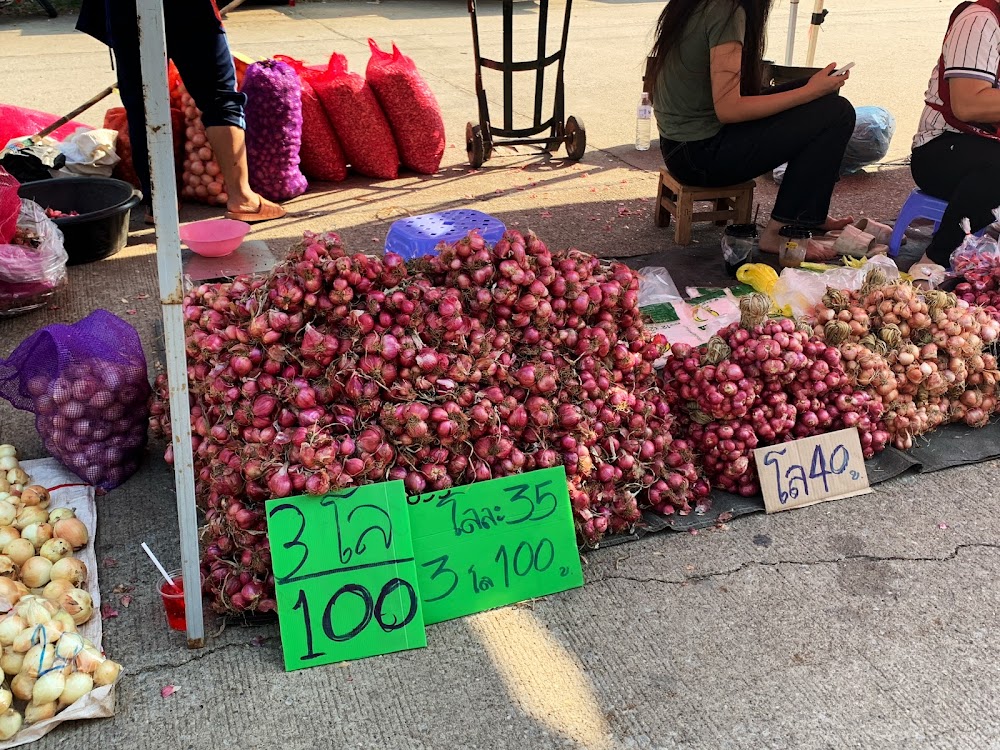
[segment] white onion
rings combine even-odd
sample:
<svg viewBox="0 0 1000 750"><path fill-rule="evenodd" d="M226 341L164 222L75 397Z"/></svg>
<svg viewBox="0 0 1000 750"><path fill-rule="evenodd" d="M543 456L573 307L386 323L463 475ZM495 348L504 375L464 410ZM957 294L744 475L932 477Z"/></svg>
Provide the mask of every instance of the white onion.
<svg viewBox="0 0 1000 750"><path fill-rule="evenodd" d="M67 518L57 522L54 527L54 535L59 538L65 539L72 545L75 550L79 550L87 545L89 538L88 530L83 522L76 518Z"/></svg>
<svg viewBox="0 0 1000 750"><path fill-rule="evenodd" d="M25 655L22 675L27 674L34 678L47 671L54 665L55 655L55 649L43 643L32 647Z"/></svg>
<svg viewBox="0 0 1000 750"><path fill-rule="evenodd" d="M35 634L36 626L26 626L15 636L12 642L12 649L17 653L25 654L35 645L36 641Z"/></svg>
<svg viewBox="0 0 1000 750"><path fill-rule="evenodd" d="M53 564L64 558L72 556L73 551L72 546L67 540L59 538L53 538L42 544L39 550L39 555L53 563Z"/></svg>
<svg viewBox="0 0 1000 750"><path fill-rule="evenodd" d="M6 499L0 500L0 526L8 526L13 523L16 517L17 511L15 506L5 498ZM7 494L7 498L12 497Z"/></svg>
<svg viewBox="0 0 1000 750"><path fill-rule="evenodd" d="M58 670L53 670L39 677L33 687L32 696L32 701L38 704L50 703L58 700L66 686L66 678L62 671Z"/></svg>
<svg viewBox="0 0 1000 750"><path fill-rule="evenodd" d="M85 644L83 637L76 633L64 633L59 640L56 646L56 650L57 656L67 661L74 659L77 655L83 651Z"/></svg>
<svg viewBox="0 0 1000 750"><path fill-rule="evenodd" d="M0 527L0 549L4 548L13 540L20 538L20 533L13 525L7 525Z"/></svg>
<svg viewBox="0 0 1000 750"><path fill-rule="evenodd" d="M50 511L49 516L49 523L56 524L57 522L66 518L75 518L76 516L75 512L72 508L66 507L59 507Z"/></svg>
<svg viewBox="0 0 1000 750"><path fill-rule="evenodd" d="M15 446L8 444L0 444L0 458L14 457L16 460L17 452Z"/></svg>
<svg viewBox="0 0 1000 750"><path fill-rule="evenodd" d="M43 508L47 507L50 501L50 495L47 489L40 485L30 485L25 487L21 494L21 504L28 506L39 506Z"/></svg>
<svg viewBox="0 0 1000 750"><path fill-rule="evenodd" d="M13 455L4 455L0 457L0 470L5 474L10 471L19 468L19 463Z"/></svg>
<svg viewBox="0 0 1000 750"><path fill-rule="evenodd" d="M81 587L86 583L88 572L85 563L78 558L72 557L66 557L54 563L50 576L52 581L61 580L68 581L75 587Z"/></svg>
<svg viewBox="0 0 1000 750"><path fill-rule="evenodd" d="M6 713L10 709L13 700L13 696L9 689L5 686L1 686L0 689L0 712Z"/></svg>
<svg viewBox="0 0 1000 750"><path fill-rule="evenodd" d="M84 650L79 652L76 658L76 665L79 670L86 673L93 674L99 666L105 662L106 658L91 644L85 640Z"/></svg>
<svg viewBox="0 0 1000 750"><path fill-rule="evenodd" d="M39 556L34 556L26 561L21 567L20 574L21 581L30 588L34 589L43 587L48 584L51 579L51 572L53 564L49 559Z"/></svg>
<svg viewBox="0 0 1000 750"><path fill-rule="evenodd" d="M11 541L3 548L2 553L10 558L18 565L22 565L29 559L35 556L35 548L29 540L19 538Z"/></svg>
<svg viewBox="0 0 1000 750"><path fill-rule="evenodd" d="M54 534L54 529L48 522L40 523L31 524L24 528L21 533L21 537L30 541L37 551L46 542L53 538Z"/></svg>
<svg viewBox="0 0 1000 750"><path fill-rule="evenodd" d="M27 526L38 523L48 523L48 511L38 506L23 506L19 511L13 525L16 528L23 531Z"/></svg>

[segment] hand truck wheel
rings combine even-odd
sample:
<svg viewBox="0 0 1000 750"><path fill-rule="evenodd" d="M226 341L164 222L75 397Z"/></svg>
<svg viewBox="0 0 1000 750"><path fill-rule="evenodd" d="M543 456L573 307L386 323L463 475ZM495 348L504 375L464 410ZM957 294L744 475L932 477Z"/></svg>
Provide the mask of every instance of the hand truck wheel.
<svg viewBox="0 0 1000 750"><path fill-rule="evenodd" d="M586 149L586 137L584 124L582 120L570 115L566 121L564 139L568 156L571 160L578 161L583 157Z"/></svg>
<svg viewBox="0 0 1000 750"><path fill-rule="evenodd" d="M485 143L481 127L468 121L466 131L466 147L468 159L471 166L474 170L480 168L487 158Z"/></svg>

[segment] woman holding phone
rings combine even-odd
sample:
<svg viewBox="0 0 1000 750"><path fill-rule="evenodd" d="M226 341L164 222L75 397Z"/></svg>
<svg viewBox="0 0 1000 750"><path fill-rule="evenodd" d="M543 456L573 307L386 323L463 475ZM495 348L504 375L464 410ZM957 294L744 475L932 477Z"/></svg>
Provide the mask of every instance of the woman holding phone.
<svg viewBox="0 0 1000 750"><path fill-rule="evenodd" d="M762 252L777 253L780 242L779 230L788 223L823 231L842 229L853 219L829 217L829 205L844 153L855 126L855 110L849 101L836 94L849 78L849 71L837 71L834 63L805 81L762 92L761 74L766 24L773 0L669 0L659 19L652 53L653 103L664 161L671 172L685 184L709 187L735 184L755 178L783 164L788 165L769 221L759 241ZM813 242L807 257L812 261L832 258L833 250Z"/></svg>

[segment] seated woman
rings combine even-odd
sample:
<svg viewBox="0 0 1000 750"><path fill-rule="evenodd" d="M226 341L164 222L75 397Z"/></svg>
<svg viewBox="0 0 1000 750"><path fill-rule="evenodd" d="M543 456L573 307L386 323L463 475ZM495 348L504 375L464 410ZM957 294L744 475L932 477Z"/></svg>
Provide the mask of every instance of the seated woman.
<svg viewBox="0 0 1000 750"><path fill-rule="evenodd" d="M835 63L795 87L761 93L761 73L766 23L773 0L670 0L659 18L656 40L652 50L653 102L663 157L668 168L682 183L705 187L724 186L754 179L784 163L788 165L768 224L760 239L760 250L776 254L780 243L779 228L790 223L823 231L841 229L853 219L833 219L828 214L833 188L838 179L841 162L855 125L855 111L850 102L836 93L846 82L850 74L834 75ZM831 248L812 243L809 256L812 261L833 257Z"/></svg>
<svg viewBox="0 0 1000 750"><path fill-rule="evenodd" d="M953 13L943 44L941 57L932 73L925 99L925 106L913 144L911 170L915 182L924 192L949 202L939 227L919 264L934 263L948 268L951 254L961 243L965 235L959 223L967 217L975 233L994 222L992 210L1000 205L1000 91L997 87L1000 67L1000 4L995 0L962 3Z"/></svg>

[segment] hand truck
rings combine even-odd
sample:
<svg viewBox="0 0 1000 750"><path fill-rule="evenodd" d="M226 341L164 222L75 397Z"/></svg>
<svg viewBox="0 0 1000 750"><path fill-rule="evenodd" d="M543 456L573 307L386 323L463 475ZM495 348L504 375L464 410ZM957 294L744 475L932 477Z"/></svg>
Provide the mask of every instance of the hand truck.
<svg viewBox="0 0 1000 750"><path fill-rule="evenodd" d="M473 168L478 168L492 156L493 149L498 146L532 145L546 152L556 151L561 144L565 144L568 157L575 161L583 157L586 146L586 135L582 119L573 116L564 117L564 63L572 5L572 0L566 0L560 50L546 57L546 38L548 15L548 0L538 0L538 25L537 60L514 62L513 57L513 0L502 0L503 26L503 61L486 59L481 57L477 13L477 0L468 0L468 10L471 17L476 73L475 78L479 123L468 122L466 130L466 145L469 162ZM533 122L530 127L513 128L513 73L535 71L536 79L534 101ZM482 78L483 68L501 71L504 84L504 111L503 128L491 124L488 104ZM545 68L557 64L554 111L551 118L542 123L542 104Z"/></svg>

